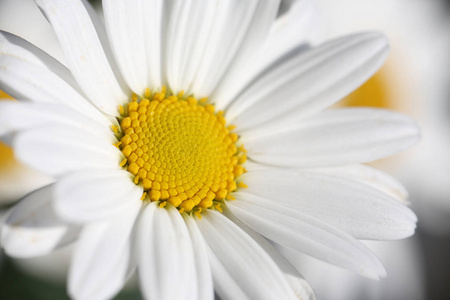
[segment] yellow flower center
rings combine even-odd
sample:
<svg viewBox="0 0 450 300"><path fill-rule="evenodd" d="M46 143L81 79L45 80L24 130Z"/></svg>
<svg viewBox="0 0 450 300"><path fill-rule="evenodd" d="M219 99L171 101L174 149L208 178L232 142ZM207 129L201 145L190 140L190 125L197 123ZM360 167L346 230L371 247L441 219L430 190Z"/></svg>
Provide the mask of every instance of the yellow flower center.
<svg viewBox="0 0 450 300"><path fill-rule="evenodd" d="M134 183L143 185L144 193L142 199L149 201L161 201L160 206L165 207L166 201L178 208L180 212L194 212L198 214L203 210L215 206L220 211L220 204L225 199L233 199L230 193L236 190L238 185L235 179L245 171L242 165L246 160L245 150L241 147L237 147L238 135L232 132L233 126L226 126L226 122L222 112L216 113L213 105L205 105L206 99L199 101L193 97L183 98L182 92L178 96L172 95L167 95L164 87L161 92L151 95L148 89L143 97L133 96L126 109L120 108L124 118L120 122L122 136L117 146L126 158L120 164L135 176ZM118 127L112 129L118 132ZM242 182L239 186L246 186Z"/></svg>

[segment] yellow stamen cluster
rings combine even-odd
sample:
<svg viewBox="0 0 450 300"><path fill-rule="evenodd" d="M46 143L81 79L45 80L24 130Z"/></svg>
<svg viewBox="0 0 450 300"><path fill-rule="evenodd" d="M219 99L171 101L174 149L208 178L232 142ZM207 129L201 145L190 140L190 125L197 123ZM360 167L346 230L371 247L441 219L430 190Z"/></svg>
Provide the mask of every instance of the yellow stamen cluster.
<svg viewBox="0 0 450 300"><path fill-rule="evenodd" d="M134 183L142 184L144 189L143 200L161 201L160 206L165 207L166 201L178 208L180 212L194 212L198 217L202 209L214 207L220 211L220 201L234 198L229 194L245 184L241 183L237 184L236 178L246 171L242 165L246 160L245 151L242 146L238 148L236 144L238 137L236 133L231 133L232 127L226 127L226 122L222 112L216 113L214 106L204 104L206 99L198 101L193 97L182 98L182 92L178 96L172 95L167 95L164 87L161 92L151 95L148 90L142 98L134 96L126 108L120 107L123 116L120 127L122 137L116 145L126 158L119 164L135 176ZM120 128L112 128L113 132Z"/></svg>

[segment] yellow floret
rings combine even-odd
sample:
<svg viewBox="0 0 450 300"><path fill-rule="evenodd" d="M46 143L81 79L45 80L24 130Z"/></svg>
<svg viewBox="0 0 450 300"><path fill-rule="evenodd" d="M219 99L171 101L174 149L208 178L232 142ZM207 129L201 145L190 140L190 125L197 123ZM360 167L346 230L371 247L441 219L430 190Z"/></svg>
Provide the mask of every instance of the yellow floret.
<svg viewBox="0 0 450 300"><path fill-rule="evenodd" d="M160 207L165 207L167 201L181 212L195 213L200 219L200 213L206 209L214 207L221 211L220 204L214 206L214 200L235 199L230 194L238 188L246 186L242 183L237 184L236 179L246 171L242 165L247 159L243 146L237 147L239 136L231 131L235 129L234 125L227 126L223 111L216 113L213 105L205 103L209 100L205 97L198 101L193 95L183 99L183 90L177 95L167 94L167 89L163 88L160 92L151 93L149 89L145 90L143 99L134 94L125 111L121 109L123 117L120 123L121 128L112 127L112 131L123 134L119 142L115 144L122 152L125 157L120 163L120 167L125 167L134 177L135 184L142 184L144 191L142 198L152 201L160 201Z"/></svg>

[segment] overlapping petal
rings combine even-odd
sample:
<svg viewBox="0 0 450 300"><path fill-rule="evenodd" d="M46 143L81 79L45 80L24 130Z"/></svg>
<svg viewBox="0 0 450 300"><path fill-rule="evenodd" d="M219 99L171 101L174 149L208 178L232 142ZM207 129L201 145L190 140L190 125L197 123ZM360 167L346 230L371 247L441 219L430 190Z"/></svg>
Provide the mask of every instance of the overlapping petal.
<svg viewBox="0 0 450 300"><path fill-rule="evenodd" d="M80 171L63 177L55 184L54 197L54 208L58 215L63 219L78 223L86 223L100 220L118 214L128 207L141 203L141 198L143 191L141 187L134 184L132 174L123 170L93 170Z"/></svg>
<svg viewBox="0 0 450 300"><path fill-rule="evenodd" d="M202 293L198 291L199 285L194 261L195 257L191 239L185 223L181 215L174 207L169 204L167 209L160 209L158 202L153 202L145 208L140 220L137 238L138 250L137 252L138 268L141 289L145 298L151 299L197 299L197 295Z"/></svg>
<svg viewBox="0 0 450 300"><path fill-rule="evenodd" d="M299 299L306 300L314 300L315 296L313 291L311 287L302 276L286 259L281 253L277 251L273 245L266 239L261 235L249 227L244 223L233 215L226 207L224 213L226 216L228 218L237 225L243 230L268 253L271 258L278 266L281 269L285 276L292 289Z"/></svg>
<svg viewBox="0 0 450 300"><path fill-rule="evenodd" d="M319 169L314 169L315 172L319 172L328 175L342 177L357 181L374 188L400 201L406 201L408 197L408 193L405 187L394 177L382 171L368 165L356 164L357 165L352 165L337 167Z"/></svg>
<svg viewBox="0 0 450 300"><path fill-rule="evenodd" d="M111 215L109 219L98 222L93 222L84 227L78 240L72 259L69 275L68 285L70 295L76 299L110 299L123 288L126 281L135 268L135 259L133 259L133 235L135 223L142 204L137 201L116 215Z"/></svg>
<svg viewBox="0 0 450 300"><path fill-rule="evenodd" d="M267 68L294 49L299 48L305 51L309 49L308 43L314 39L318 21L317 16L318 12L314 1L308 0L295 0L293 1L282 1L282 4L286 4L287 8L273 23L267 36L261 44L256 48L251 56L247 58L246 63L240 63L239 68L235 68L226 75L211 97L214 101L217 109L225 109L243 90L252 81L261 76Z"/></svg>
<svg viewBox="0 0 450 300"><path fill-rule="evenodd" d="M6 32L0 31L0 88L16 99L27 100L40 103L48 103L65 105L77 111L81 112L103 124L109 124L108 119L96 109L83 97L83 93L76 82L68 69L52 57L36 47L21 38Z"/></svg>
<svg viewBox="0 0 450 300"><path fill-rule="evenodd" d="M198 300L208 300L214 298L214 291L211 268L207 253L208 249L206 248L208 247L194 219L189 215L185 213L183 217L187 227L193 244L194 252L194 259L197 276L198 292Z"/></svg>
<svg viewBox="0 0 450 300"><path fill-rule="evenodd" d="M52 206L52 192L53 186L50 185L35 191L22 199L13 209L6 219L2 229L2 244L7 254L16 257L24 258L42 255L50 253L55 250L75 241L79 233L79 227L70 225L58 218L54 212Z"/></svg>
<svg viewBox="0 0 450 300"><path fill-rule="evenodd" d="M409 117L389 111L363 108L331 109L303 120L294 125L280 126L277 131L265 130L263 126L256 132L243 134L242 140L252 159L269 165L295 167L320 167L369 162L392 155L408 148L417 143L419 139L419 130L414 120Z"/></svg>
<svg viewBox="0 0 450 300"><path fill-rule="evenodd" d="M110 1L103 1L103 7L107 32L111 46L119 68L125 80L130 88L137 94L143 94L145 90L149 85L150 81L147 52L159 47L159 39L153 40L152 48L147 49L147 41L146 30L146 19L151 17L146 15L153 12L149 7L151 2L158 2L156 1L143 1L139 0L127 1L108 0Z"/></svg>
<svg viewBox="0 0 450 300"><path fill-rule="evenodd" d="M166 58L164 67L170 89L177 93L183 89L188 93L196 75L196 71L199 67L202 61L205 50L209 45L209 34L212 26L218 13L218 1L214 0L176 0L174 1L169 1L166 9L167 17L167 29L165 42Z"/></svg>
<svg viewBox="0 0 450 300"><path fill-rule="evenodd" d="M13 145L16 157L21 161L49 175L60 176L74 171L86 169L117 169L121 160L121 152L116 148L106 139L103 140L91 134L73 127L61 125L59 126L45 126L32 129L18 134L14 139Z"/></svg>
<svg viewBox="0 0 450 300"><path fill-rule="evenodd" d="M241 93L229 108L226 114L228 121L236 125L240 133L249 132L253 129L263 130L270 125L273 126L281 123L300 119L322 110L336 102L354 90L374 74L386 59L388 51L388 44L384 35L377 33L361 33L343 37L323 44L305 52L301 47L295 49L277 61Z"/></svg>
<svg viewBox="0 0 450 300"><path fill-rule="evenodd" d="M36 2L51 24L57 36L66 58L70 70L80 86L89 98L98 108L111 115L118 115L118 110L117 106L126 102L129 95L128 89L121 78L114 61L111 52L107 39L105 29L98 17L86 1L72 0L36 0Z"/></svg>
<svg viewBox="0 0 450 300"><path fill-rule="evenodd" d="M257 171L244 175L243 179L249 187L238 194L242 193L244 198L249 194L257 195L275 204L312 216L338 228L359 239L377 239L381 240L405 238L413 234L415 229L416 217L412 211L402 203L391 197L369 186L345 177L320 172L308 171L297 171L277 169Z"/></svg>
<svg viewBox="0 0 450 300"><path fill-rule="evenodd" d="M39 127L52 126L61 126L59 125L74 127L103 139L109 140L112 144L116 140L110 127L97 122L97 120L88 117L63 105L59 105L43 103L25 103L9 101L2 101L0 104L0 136L8 134L12 134L23 131Z"/></svg>
<svg viewBox="0 0 450 300"><path fill-rule="evenodd" d="M377 257L367 248L351 236L333 226L327 224L311 216L306 212L302 212L279 205L274 202L252 194L236 193L235 197L237 201L226 203L232 213L253 229L269 239L283 246L309 255L330 263L349 269L369 278L378 279L385 276L386 272L383 266Z"/></svg>
<svg viewBox="0 0 450 300"><path fill-rule="evenodd" d="M279 1L265 0L261 1L251 0L247 1L235 0L228 1L216 1L217 4L215 8L214 19L208 34L207 43L199 65L196 71L195 79L192 84L191 92L200 97L210 96L212 92L229 68L233 68L247 59L266 36L273 21L276 17Z"/></svg>
<svg viewBox="0 0 450 300"><path fill-rule="evenodd" d="M208 245L208 254L211 264L215 289L221 299L296 299L296 296L278 267L269 256L251 237L246 234L236 225L223 215L215 211L210 210L202 213L202 219L197 221L198 226Z"/></svg>

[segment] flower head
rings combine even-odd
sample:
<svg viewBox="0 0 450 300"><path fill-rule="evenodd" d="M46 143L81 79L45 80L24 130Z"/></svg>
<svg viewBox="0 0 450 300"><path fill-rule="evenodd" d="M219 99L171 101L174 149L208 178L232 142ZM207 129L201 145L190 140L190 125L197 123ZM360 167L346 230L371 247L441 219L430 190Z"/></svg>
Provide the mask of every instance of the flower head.
<svg viewBox="0 0 450 300"><path fill-rule="evenodd" d="M251 0L207 1L131 1L103 0L105 27L85 1L73 0L36 0L38 5L52 25L65 55L67 67L19 37L3 32L0 36L0 88L17 99L30 100L23 103L0 103L0 134L11 142L16 156L23 162L55 177L55 183L34 192L23 199L12 212L3 228L2 239L7 254L24 257L47 253L70 243L76 243L69 278L69 294L76 299L102 299L114 296L137 267L143 297L150 299L212 299L214 290L224 299L289 299L314 297L298 272L289 262L298 251L373 278L383 277L385 272L381 262L356 239L397 239L411 235L415 229L416 216L397 199L406 197L404 189L390 176L360 164L393 154L414 144L418 138L418 130L411 118L382 110L362 109L324 110L360 85L378 69L386 57L388 50L386 38L379 33L361 33L337 39L315 47L309 47L308 26L312 26L314 9L309 1L293 1L279 14L280 1Z"/></svg>

